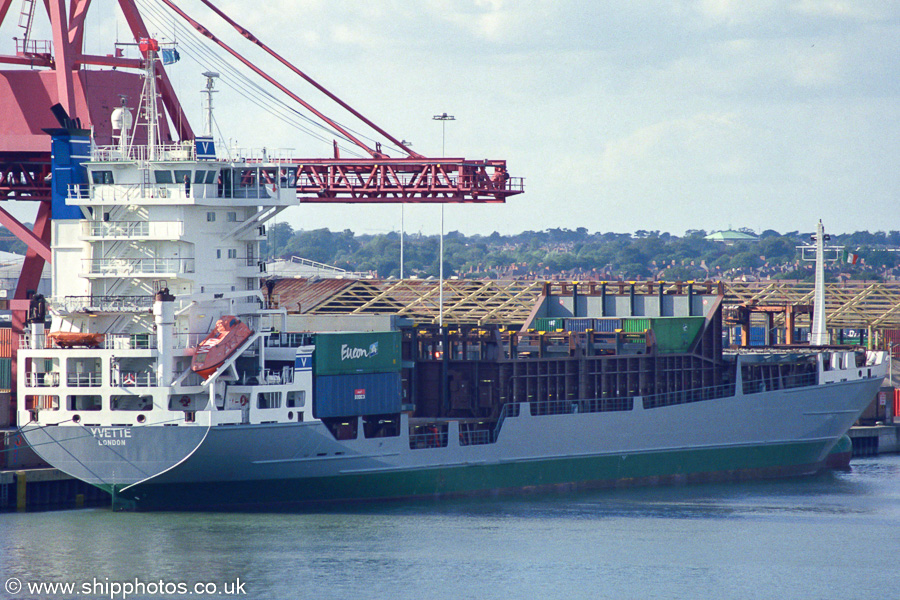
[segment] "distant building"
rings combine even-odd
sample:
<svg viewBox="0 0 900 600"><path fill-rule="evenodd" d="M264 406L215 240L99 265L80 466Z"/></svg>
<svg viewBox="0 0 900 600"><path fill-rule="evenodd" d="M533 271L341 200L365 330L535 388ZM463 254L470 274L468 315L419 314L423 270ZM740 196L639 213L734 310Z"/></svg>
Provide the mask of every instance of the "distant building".
<svg viewBox="0 0 900 600"><path fill-rule="evenodd" d="M757 236L740 231L730 230L725 230L712 233L704 237L707 240L722 243L729 246L739 242L758 242L758 238Z"/></svg>

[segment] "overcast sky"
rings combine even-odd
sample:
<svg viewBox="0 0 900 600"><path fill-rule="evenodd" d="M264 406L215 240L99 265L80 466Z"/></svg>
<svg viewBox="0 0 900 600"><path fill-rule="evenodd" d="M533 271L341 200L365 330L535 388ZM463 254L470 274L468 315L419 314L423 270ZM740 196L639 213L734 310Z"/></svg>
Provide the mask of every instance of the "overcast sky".
<svg viewBox="0 0 900 600"><path fill-rule="evenodd" d="M892 0L703 1L449 0L219 0L219 6L277 51L420 154L441 156L441 124L431 117L445 111L457 119L446 126L447 156L507 159L511 175L525 177L526 193L498 206L448 205L445 228L468 234L585 227L592 231L661 230L681 234L688 229L812 230L820 217L832 232L900 229L900 134L900 3ZM297 156L326 157L331 153L332 134L319 141L245 100L222 79L215 113L222 134L244 146L287 147ZM327 228L368 234L400 229L400 206L304 205L282 214L295 229ZM263 56L196 0L178 0L183 9L327 114L356 128L352 119L299 79ZM180 38L182 61L169 70L196 130L201 129L201 70L222 70L169 20L151 19L167 39ZM86 51L107 54L111 27L124 39L125 25L97 8L111 0L95 0L90 26L106 33L88 40ZM406 232L435 232L439 226L439 207L406 207ZM147 15L160 0L141 0Z"/></svg>

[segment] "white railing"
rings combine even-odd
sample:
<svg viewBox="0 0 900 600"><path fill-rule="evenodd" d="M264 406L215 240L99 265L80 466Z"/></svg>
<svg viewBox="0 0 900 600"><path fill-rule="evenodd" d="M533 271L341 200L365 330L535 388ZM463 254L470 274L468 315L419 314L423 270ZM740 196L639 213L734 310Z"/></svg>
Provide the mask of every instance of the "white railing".
<svg viewBox="0 0 900 600"><path fill-rule="evenodd" d="M157 349L157 337L153 334L107 334L104 341L104 349Z"/></svg>
<svg viewBox="0 0 900 600"><path fill-rule="evenodd" d="M173 344L175 349L185 349L195 347L207 337L210 333L181 333L173 335Z"/></svg>
<svg viewBox="0 0 900 600"><path fill-rule="evenodd" d="M112 385L120 387L154 387L158 386L158 380L155 372L138 372L122 371L117 373L113 371L112 378Z"/></svg>
<svg viewBox="0 0 900 600"><path fill-rule="evenodd" d="M74 202L89 200L94 202L113 203L121 204L126 203L134 203L144 200L151 201L155 199L169 199L184 200L192 198L220 198L216 186L212 184L192 184L188 190L183 183L162 184L156 183L143 184L100 184L92 186L85 184L69 184L68 189L68 198ZM270 197L266 194L262 195L237 195L233 197Z"/></svg>
<svg viewBox="0 0 900 600"><path fill-rule="evenodd" d="M66 380L68 386L75 387L100 387L102 383L102 377L100 372L77 372L75 373L68 373Z"/></svg>
<svg viewBox="0 0 900 600"><path fill-rule="evenodd" d="M84 235L92 237L123 237L127 238L140 237L148 237L150 228L149 222L143 221L106 221L102 222L83 222L83 231Z"/></svg>
<svg viewBox="0 0 900 600"><path fill-rule="evenodd" d="M31 372L26 374L26 385L30 387L58 387L60 383L59 372L37 373Z"/></svg>
<svg viewBox="0 0 900 600"><path fill-rule="evenodd" d="M189 273L194 273L194 259L156 258L119 258L115 259L84 259L88 274L101 275L124 276L146 274Z"/></svg>
<svg viewBox="0 0 900 600"><path fill-rule="evenodd" d="M63 312L144 312L153 308L154 296L66 296L59 300L55 299L52 302L53 306Z"/></svg>
<svg viewBox="0 0 900 600"><path fill-rule="evenodd" d="M150 160L151 148L145 145L134 145L126 149L124 155L120 146L95 146L92 152L92 160L104 162L114 161L129 160L144 162ZM188 143L184 144L155 145L155 161L171 161L176 160L191 161L196 159L194 144Z"/></svg>
<svg viewBox="0 0 900 600"><path fill-rule="evenodd" d="M158 222L138 221L117 221L113 222L84 222L83 227L83 235L90 237L113 238L158 238L171 239L183 235L183 223L176 221L162 221Z"/></svg>

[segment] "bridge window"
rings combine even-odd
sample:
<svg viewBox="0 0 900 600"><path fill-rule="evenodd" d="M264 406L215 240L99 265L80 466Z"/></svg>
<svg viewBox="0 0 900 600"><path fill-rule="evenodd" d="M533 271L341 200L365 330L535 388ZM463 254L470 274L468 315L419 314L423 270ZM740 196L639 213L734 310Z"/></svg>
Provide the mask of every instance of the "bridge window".
<svg viewBox="0 0 900 600"><path fill-rule="evenodd" d="M203 184L205 180L206 175L206 171L199 170L195 172L194 179L194 183L197 184Z"/></svg>
<svg viewBox="0 0 900 600"><path fill-rule="evenodd" d="M273 408L279 408L281 403L281 392L264 392L257 395L258 408L262 409Z"/></svg>
<svg viewBox="0 0 900 600"><path fill-rule="evenodd" d="M205 184L211 184L216 183L216 181L217 171L208 171L206 174Z"/></svg>
<svg viewBox="0 0 900 600"><path fill-rule="evenodd" d="M172 172L167 170L158 170L154 172L154 176L156 184L172 184L173 182Z"/></svg>
<svg viewBox="0 0 900 600"><path fill-rule="evenodd" d="M101 410L102 397L98 395L71 395L67 397L67 410L90 411L97 411Z"/></svg>
<svg viewBox="0 0 900 600"><path fill-rule="evenodd" d="M104 170L102 171L92 171L91 174L93 184L114 184L113 172L108 170Z"/></svg>
<svg viewBox="0 0 900 600"><path fill-rule="evenodd" d="M188 184L191 180L191 170L175 170L175 183L184 183L186 178Z"/></svg>
<svg viewBox="0 0 900 600"><path fill-rule="evenodd" d="M207 212L207 221L209 222L213 222L216 220L215 217L215 212L211 211L209 212Z"/></svg>
<svg viewBox="0 0 900 600"><path fill-rule="evenodd" d="M286 407L293 408L301 407L305 406L305 390L296 390L294 391L287 391Z"/></svg>
<svg viewBox="0 0 900 600"><path fill-rule="evenodd" d="M122 411L147 411L151 410L153 405L152 396L146 395L141 396L127 395L115 395L111 397L111 409Z"/></svg>

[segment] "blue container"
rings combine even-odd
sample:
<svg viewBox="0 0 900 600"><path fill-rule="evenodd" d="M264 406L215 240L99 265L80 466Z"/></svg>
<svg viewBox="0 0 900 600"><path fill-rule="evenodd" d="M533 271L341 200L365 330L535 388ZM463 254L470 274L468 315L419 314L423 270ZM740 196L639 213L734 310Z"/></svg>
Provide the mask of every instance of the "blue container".
<svg viewBox="0 0 900 600"><path fill-rule="evenodd" d="M594 323L595 319L591 318L566 318L564 321L564 330L571 332L585 332L590 329L594 329Z"/></svg>
<svg viewBox="0 0 900 600"><path fill-rule="evenodd" d="M596 318L594 321L594 325L595 331L605 332L610 333L622 328L621 319L615 318Z"/></svg>
<svg viewBox="0 0 900 600"><path fill-rule="evenodd" d="M386 373L360 373L336 375L320 375L315 377L315 392L313 404L315 418L346 417L399 413L401 408L401 378L398 372Z"/></svg>

